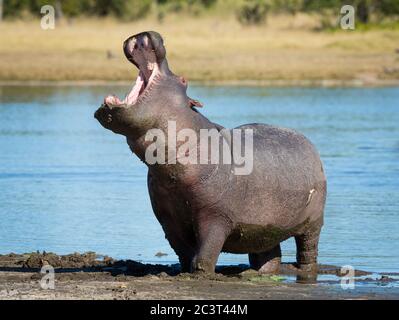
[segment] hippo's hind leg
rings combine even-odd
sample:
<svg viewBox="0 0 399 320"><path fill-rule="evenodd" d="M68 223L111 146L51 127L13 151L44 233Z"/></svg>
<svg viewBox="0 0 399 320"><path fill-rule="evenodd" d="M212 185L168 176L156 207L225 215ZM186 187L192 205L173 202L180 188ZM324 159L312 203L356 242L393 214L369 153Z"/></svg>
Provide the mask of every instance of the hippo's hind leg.
<svg viewBox="0 0 399 320"><path fill-rule="evenodd" d="M269 274L278 273L280 268L281 260L281 250L280 245L275 246L272 250L260 253L249 253L249 260L251 268L256 270L260 273L265 274Z"/></svg>
<svg viewBox="0 0 399 320"><path fill-rule="evenodd" d="M309 229L302 234L295 236L295 239L297 251L297 265L300 270L307 272L317 272L317 267L318 245L321 228L321 226L317 227Z"/></svg>
<svg viewBox="0 0 399 320"><path fill-rule="evenodd" d="M309 274L317 275L317 268L318 246L321 229L323 225L323 214L326 198L326 183L324 179L317 185L309 195L307 206L304 213L304 216L313 217L314 220L308 222L306 227L295 235L295 239L297 251L296 258L297 256L297 267L302 271Z"/></svg>

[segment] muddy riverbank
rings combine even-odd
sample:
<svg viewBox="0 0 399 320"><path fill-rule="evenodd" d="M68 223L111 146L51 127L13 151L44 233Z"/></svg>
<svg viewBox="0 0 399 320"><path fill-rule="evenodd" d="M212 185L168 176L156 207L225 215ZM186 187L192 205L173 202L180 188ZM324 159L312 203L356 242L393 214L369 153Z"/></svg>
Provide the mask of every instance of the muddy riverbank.
<svg viewBox="0 0 399 320"><path fill-rule="evenodd" d="M283 264L280 275L270 276L260 276L246 265L232 266L218 266L216 275L195 275L180 273L179 265L165 265L145 264L130 260L115 260L106 256L99 256L95 253L75 254L61 256L50 253L32 253L22 255L14 254L0 255L0 299L399 299L399 277L395 274L372 274L357 270L355 274L355 289L343 290L340 284L340 267L325 265L320 265L317 282L309 281L306 274L299 274L294 264ZM40 281L44 275L39 271L46 265L54 266L55 273L55 286L54 290L41 288Z"/></svg>

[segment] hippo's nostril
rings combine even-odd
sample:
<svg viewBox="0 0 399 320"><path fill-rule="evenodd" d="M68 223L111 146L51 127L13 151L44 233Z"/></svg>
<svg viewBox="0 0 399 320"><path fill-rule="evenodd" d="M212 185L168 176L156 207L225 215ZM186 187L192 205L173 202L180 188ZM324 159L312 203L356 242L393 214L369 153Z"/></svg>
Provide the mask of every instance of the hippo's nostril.
<svg viewBox="0 0 399 320"><path fill-rule="evenodd" d="M106 118L107 123L111 123L113 119L112 120L112 115L110 114L108 114L107 119Z"/></svg>

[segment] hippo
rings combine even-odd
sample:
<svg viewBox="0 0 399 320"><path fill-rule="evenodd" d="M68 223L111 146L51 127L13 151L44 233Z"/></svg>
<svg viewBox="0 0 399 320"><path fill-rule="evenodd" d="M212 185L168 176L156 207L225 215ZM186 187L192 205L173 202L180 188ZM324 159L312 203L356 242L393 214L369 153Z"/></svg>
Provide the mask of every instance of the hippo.
<svg viewBox="0 0 399 320"><path fill-rule="evenodd" d="M127 59L137 67L139 71L135 84L123 100L114 95L108 95L94 116L103 127L126 137L130 150L149 167L147 182L152 208L169 242L179 259L182 272L198 272L213 273L220 253L248 254L250 267L262 273L278 273L281 260L280 243L292 237L296 238L296 265L299 271L317 273L318 242L322 226L327 187L322 163L315 147L305 136L294 130L258 123L246 124L230 130L211 121L197 110L203 105L197 100L187 96L188 84L184 77L176 75L169 69L163 38L157 32L149 31L136 34L124 41L123 50ZM188 129L199 137L204 130L218 133L220 138L200 149L211 151L205 161L197 163L173 161L199 148L196 140L180 140L173 137L169 127L172 122L177 132ZM230 161L212 161L212 149L220 156L224 150L233 154L233 140L240 142L251 151L252 165L250 172L237 172L243 166L235 158ZM177 149L186 144L196 146L181 153L155 150L154 156L162 155L166 162L148 160L148 150L156 142L167 149L175 144ZM234 140L231 135L233 129L252 133L252 140L243 134ZM152 135L148 132L164 133L164 137Z"/></svg>

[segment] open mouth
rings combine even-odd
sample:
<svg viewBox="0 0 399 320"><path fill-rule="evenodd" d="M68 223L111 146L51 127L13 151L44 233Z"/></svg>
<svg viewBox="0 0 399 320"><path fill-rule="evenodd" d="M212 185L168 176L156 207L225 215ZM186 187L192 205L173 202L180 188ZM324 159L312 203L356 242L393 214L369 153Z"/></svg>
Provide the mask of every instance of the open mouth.
<svg viewBox="0 0 399 320"><path fill-rule="evenodd" d="M104 103L108 105L135 105L141 97L145 95L150 89L155 77L159 74L159 68L156 59L155 51L152 44L151 40L147 34L142 34L138 36L134 36L126 40L124 44L124 52L127 59L135 65L139 70L137 78L131 90L122 101L116 95L109 95L104 99Z"/></svg>

